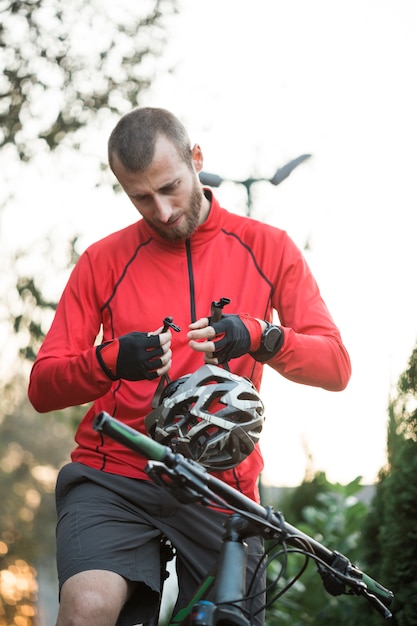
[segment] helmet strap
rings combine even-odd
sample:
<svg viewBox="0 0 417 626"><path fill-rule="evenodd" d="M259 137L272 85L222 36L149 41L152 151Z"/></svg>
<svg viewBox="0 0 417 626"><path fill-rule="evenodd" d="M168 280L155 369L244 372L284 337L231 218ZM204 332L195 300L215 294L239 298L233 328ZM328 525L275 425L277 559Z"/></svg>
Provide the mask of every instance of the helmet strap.
<svg viewBox="0 0 417 626"><path fill-rule="evenodd" d="M159 405L159 401L162 394L166 385L167 385L171 382L168 374L164 374L159 380L157 388L154 395L152 399L151 405L152 409L154 409Z"/></svg>

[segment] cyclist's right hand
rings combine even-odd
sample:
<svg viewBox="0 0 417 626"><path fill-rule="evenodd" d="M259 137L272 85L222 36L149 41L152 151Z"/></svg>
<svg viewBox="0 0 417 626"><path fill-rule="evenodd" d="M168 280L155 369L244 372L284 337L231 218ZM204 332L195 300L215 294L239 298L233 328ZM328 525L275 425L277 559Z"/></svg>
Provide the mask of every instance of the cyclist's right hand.
<svg viewBox="0 0 417 626"><path fill-rule="evenodd" d="M134 381L146 379L150 380L167 373L171 366L172 353L170 348L171 344L171 331L162 332L162 327L153 333L139 332L132 332L100 345L96 349L97 358L101 367L107 376L112 380L124 379Z"/></svg>

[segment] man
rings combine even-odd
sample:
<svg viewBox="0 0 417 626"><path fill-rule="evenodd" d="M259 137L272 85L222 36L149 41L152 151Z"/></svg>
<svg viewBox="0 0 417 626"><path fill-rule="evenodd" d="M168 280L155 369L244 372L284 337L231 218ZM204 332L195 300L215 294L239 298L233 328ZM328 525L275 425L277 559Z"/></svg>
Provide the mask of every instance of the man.
<svg viewBox="0 0 417 626"><path fill-rule="evenodd" d="M264 362L292 381L335 391L344 389L350 377L350 361L339 334L303 256L284 231L231 213L221 208L210 190L202 188L197 174L203 167L203 153L198 145L191 146L184 126L168 110L141 107L122 117L109 138L109 163L114 175L143 219L89 247L79 259L60 300L54 320L32 369L28 398L40 413L93 401L77 431L72 461L61 470L57 485L57 554L60 588L59 626L108 626L139 623L150 618L157 604L159 584L159 535L170 537L177 550L176 563L180 589L177 609L186 604L198 582L212 566L220 546L224 514L198 505L181 505L151 482L144 470L147 461L92 430L93 419L102 409L141 432L160 378L168 373L171 381L196 370L205 363L228 364L232 372L250 379L259 390ZM258 447L236 467L216 475L251 498L258 500L257 483L263 464ZM231 299L220 321L212 322L211 305L222 298ZM263 549L256 537L251 543L252 561ZM170 315L181 332L172 332L162 321ZM271 325L273 310L279 315L280 326Z"/></svg>

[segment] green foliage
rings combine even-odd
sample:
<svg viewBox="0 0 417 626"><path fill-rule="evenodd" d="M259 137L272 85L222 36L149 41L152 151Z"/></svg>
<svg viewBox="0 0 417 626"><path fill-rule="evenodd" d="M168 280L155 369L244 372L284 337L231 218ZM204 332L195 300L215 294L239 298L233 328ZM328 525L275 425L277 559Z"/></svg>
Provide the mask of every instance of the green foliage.
<svg viewBox="0 0 417 626"><path fill-rule="evenodd" d="M381 470L375 496L365 523L362 548L366 565L372 567L376 577L386 586L394 591L392 626L417 626L417 580L416 573L417 551L417 530L416 526L417 512L417 423L416 418L417 396L417 347L412 352L407 369L399 379L397 396L390 401L387 438L388 450L388 466ZM376 626L381 621L369 613L368 626Z"/></svg>
<svg viewBox="0 0 417 626"><path fill-rule="evenodd" d="M359 478L345 486L328 484L324 474L317 474L311 482L305 481L287 499L285 515L289 522L330 549L336 550L348 557L350 561L358 565L359 553L358 547L362 521L367 513L367 507L358 497L361 487ZM357 598L330 595L324 590L321 578L314 563L310 562L300 578L267 613L267 626L288 624L292 626L317 625L324 626L339 623L357 625L353 620L355 602L365 602ZM288 567L280 589L303 569L305 558L297 555L289 555ZM279 574L281 564L274 562L269 569L268 577L269 581ZM300 508L300 493L305 497L307 506ZM300 517L290 518L291 510L300 512ZM296 506L292 509L292 502Z"/></svg>
<svg viewBox="0 0 417 626"><path fill-rule="evenodd" d="M401 451L397 456L396 463L390 474L386 479L384 487L384 521L381 532L380 540L382 548L381 574L395 593L395 610L396 620L399 626L411 626L417 624L417 581L416 574L417 552L417 528L416 524L417 514L417 443L411 439L405 439Z"/></svg>
<svg viewBox="0 0 417 626"><path fill-rule="evenodd" d="M20 160L29 161L39 150L54 150L66 140L77 146L79 131L88 125L97 114L122 113L139 103L140 93L150 85L154 71L154 58L160 54L164 40L163 24L167 16L175 12L175 0L150 0L145 3L110 3L103 1L67 0L4 0L0 6L0 65L4 68L0 85L0 148L7 145L16 150Z"/></svg>
<svg viewBox="0 0 417 626"><path fill-rule="evenodd" d="M399 394L399 398L402 402L402 420L398 415L398 428L404 430L404 436L417 442L417 346L410 357L407 370L403 373L399 380L398 386Z"/></svg>
<svg viewBox="0 0 417 626"><path fill-rule="evenodd" d="M417 345L413 351L409 361L407 370L402 374L399 380L398 388L401 393L406 395L410 394L411 396L416 397L417 393Z"/></svg>
<svg viewBox="0 0 417 626"><path fill-rule="evenodd" d="M297 488L289 490L288 494L283 496L280 501L280 506L292 520L303 521L303 510L308 506L323 507L318 496L321 494L328 493L332 488L326 477L325 472L317 472L310 480L307 476Z"/></svg>

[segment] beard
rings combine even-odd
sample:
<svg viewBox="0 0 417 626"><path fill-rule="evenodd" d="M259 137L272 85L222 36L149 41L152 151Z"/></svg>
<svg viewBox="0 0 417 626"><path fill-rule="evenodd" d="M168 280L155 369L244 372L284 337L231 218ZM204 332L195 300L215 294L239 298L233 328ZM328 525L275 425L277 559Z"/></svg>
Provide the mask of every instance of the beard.
<svg viewBox="0 0 417 626"><path fill-rule="evenodd" d="M180 226L168 229L158 225L144 217L144 219L151 228L167 241L187 240L193 233L199 224L200 215L203 199L202 190L199 181L195 180L190 195L188 207L183 212L183 216L184 218ZM178 213L174 218L174 219L178 219Z"/></svg>

